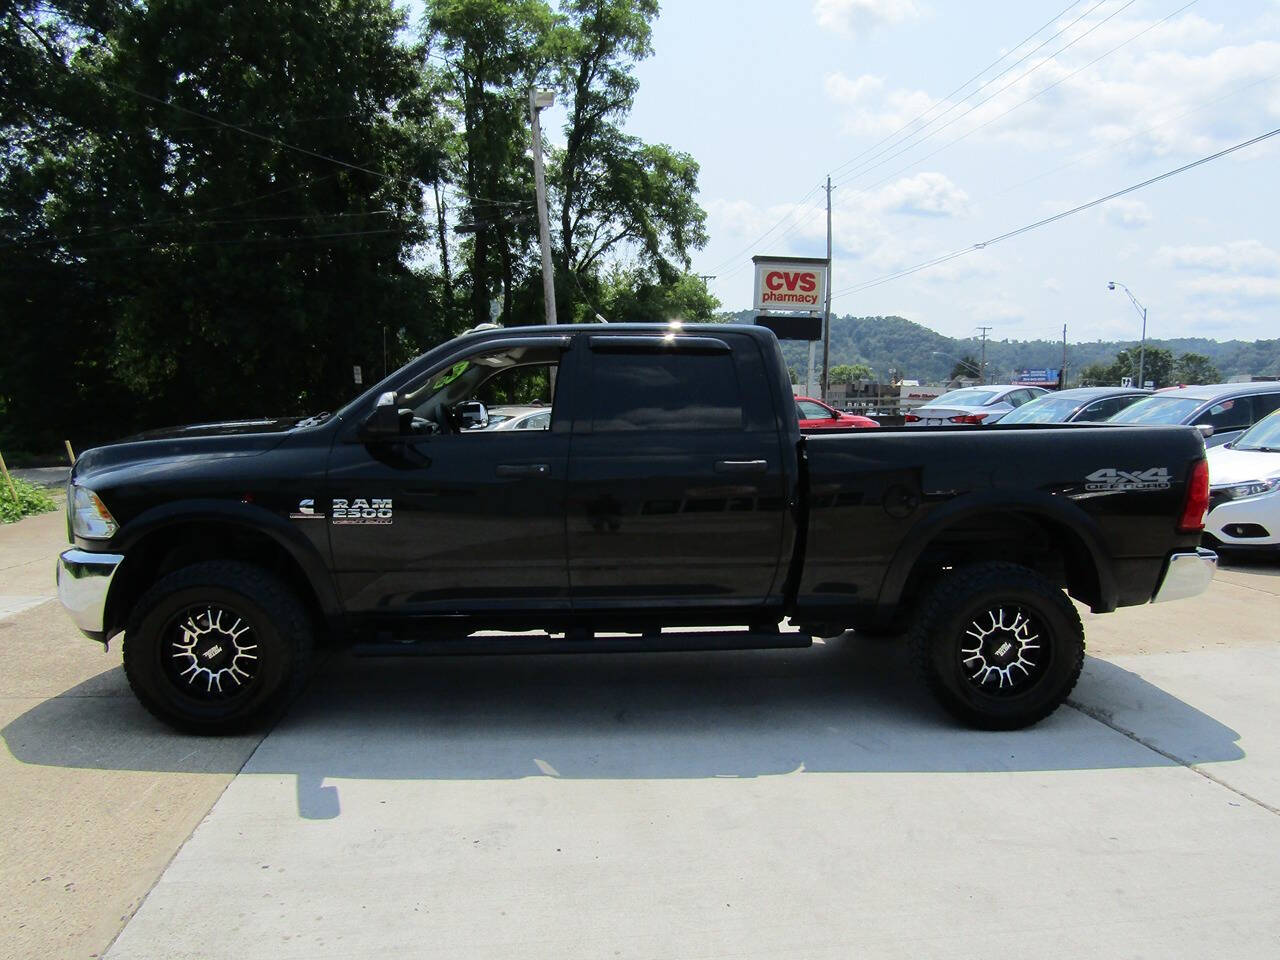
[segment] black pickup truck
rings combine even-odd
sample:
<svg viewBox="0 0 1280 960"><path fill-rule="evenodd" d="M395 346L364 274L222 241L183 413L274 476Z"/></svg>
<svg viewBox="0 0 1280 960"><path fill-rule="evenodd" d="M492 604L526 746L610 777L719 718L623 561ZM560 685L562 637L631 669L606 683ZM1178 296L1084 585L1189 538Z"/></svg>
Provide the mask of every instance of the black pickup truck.
<svg viewBox="0 0 1280 960"><path fill-rule="evenodd" d="M203 425L151 433L83 453L68 487L69 548L58 564L59 595L82 632L103 643L124 631L124 667L136 695L153 714L180 728L207 733L240 728L278 713L303 685L316 638L336 636L365 654L716 649L802 646L848 630L908 633L918 668L943 705L966 723L992 728L1023 727L1052 713L1074 687L1083 662L1083 630L1071 596L1095 611L1197 595L1211 578L1217 557L1198 548L1209 487L1202 439L1194 427L1023 426L801 433L781 352L771 332L748 326L611 325L479 329L428 352L332 415ZM550 417L505 417L514 404L545 405Z"/></svg>

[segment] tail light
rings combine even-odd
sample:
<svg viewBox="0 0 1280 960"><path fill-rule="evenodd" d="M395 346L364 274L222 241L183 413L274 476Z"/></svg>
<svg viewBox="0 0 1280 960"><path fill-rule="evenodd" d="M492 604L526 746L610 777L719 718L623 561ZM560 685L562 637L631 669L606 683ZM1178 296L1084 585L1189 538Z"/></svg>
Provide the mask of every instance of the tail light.
<svg viewBox="0 0 1280 960"><path fill-rule="evenodd" d="M909 413L904 415L904 422L907 423L919 422L922 418L914 414Z"/></svg>
<svg viewBox="0 0 1280 960"><path fill-rule="evenodd" d="M983 422L989 414L977 414L959 415L949 418L950 422L958 424L979 424Z"/></svg>
<svg viewBox="0 0 1280 960"><path fill-rule="evenodd" d="M1204 530L1204 521L1209 502L1209 474L1207 460L1201 459L1193 466L1188 483L1182 513L1176 530L1181 533L1196 533Z"/></svg>

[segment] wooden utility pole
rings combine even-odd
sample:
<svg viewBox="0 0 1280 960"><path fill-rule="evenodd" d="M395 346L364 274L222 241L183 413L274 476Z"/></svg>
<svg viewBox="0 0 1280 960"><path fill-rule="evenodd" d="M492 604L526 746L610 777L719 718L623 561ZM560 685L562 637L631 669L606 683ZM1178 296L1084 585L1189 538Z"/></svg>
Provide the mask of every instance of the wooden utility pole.
<svg viewBox="0 0 1280 960"><path fill-rule="evenodd" d="M829 367L832 275L831 267L832 253L832 229L831 178L829 174L826 179L826 243L827 275L823 329L823 350L821 392L821 399L826 402L829 392Z"/></svg>
<svg viewBox="0 0 1280 960"><path fill-rule="evenodd" d="M981 351L980 374L982 382L985 385L987 381L986 368L986 348L987 334L991 327L987 326L980 326L979 329L981 333L981 343L982 341Z"/></svg>

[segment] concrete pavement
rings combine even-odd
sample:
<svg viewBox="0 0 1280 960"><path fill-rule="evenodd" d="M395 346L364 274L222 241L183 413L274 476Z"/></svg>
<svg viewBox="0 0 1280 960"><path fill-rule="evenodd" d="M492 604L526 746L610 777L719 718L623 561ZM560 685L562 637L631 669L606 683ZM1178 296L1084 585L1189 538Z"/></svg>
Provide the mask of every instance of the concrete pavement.
<svg viewBox="0 0 1280 960"><path fill-rule="evenodd" d="M104 656L49 602L0 619L1 818L15 826L0 839L0 956L84 957L99 954L123 928L108 957L777 957L1037 955L1273 957L1280 948L1280 742L1273 719L1280 651L1280 565L1252 563L1224 568L1204 598L1086 618L1092 656L1072 703L1032 731L990 735L955 728L913 683L898 644L849 636L811 650L708 654L327 662L303 698L268 738L200 739L172 735L136 706L120 673L118 649ZM66 537L60 513L0 528L0 598L52 596L52 561Z"/></svg>

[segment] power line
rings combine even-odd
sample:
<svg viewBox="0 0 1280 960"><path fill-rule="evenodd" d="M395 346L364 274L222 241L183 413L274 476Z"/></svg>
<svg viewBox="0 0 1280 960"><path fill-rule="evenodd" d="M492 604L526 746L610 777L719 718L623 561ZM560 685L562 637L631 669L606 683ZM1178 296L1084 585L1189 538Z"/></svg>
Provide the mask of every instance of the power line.
<svg viewBox="0 0 1280 960"><path fill-rule="evenodd" d="M910 121L859 154L832 170L834 174L854 164L864 156L895 137L940 106L1014 52L1064 15L1080 1L1076 0L1071 4L1013 47L1009 52L1003 55L927 108ZM996 81L1007 74L1052 41L1060 36L1103 4L1107 0L1098 0L1095 4L1066 26L1043 41L1023 56L961 99L951 103L947 110L887 149L898 145L923 130Z"/></svg>
<svg viewBox="0 0 1280 960"><path fill-rule="evenodd" d="M796 215L799 208L807 200L824 187L820 184L813 187L793 205L792 209L761 235L733 254L709 268L713 272L718 272L723 268L737 260L745 253L749 252L781 226Z"/></svg>
<svg viewBox="0 0 1280 960"><path fill-rule="evenodd" d="M979 131L988 127L1082 72L1194 5L1199 0L1190 0L1169 14L1139 31L1082 66L1055 81L994 117L986 121L929 153L912 161L904 166L869 185L865 189L870 190L887 183L913 167L966 139ZM867 169L864 173L899 155L904 150ZM990 98L975 106L974 111L998 95L1000 90ZM940 132L955 121L951 121L934 132ZM974 110L970 110L956 120L962 119ZM1105 20L1094 27L1100 26Z"/></svg>
<svg viewBox="0 0 1280 960"><path fill-rule="evenodd" d="M1262 134L1115 192L972 245L893 273L842 289L833 293L833 298L842 296L880 285L913 274L967 254L1016 237L1137 191L1276 136L1280 134L1280 127Z"/></svg>

